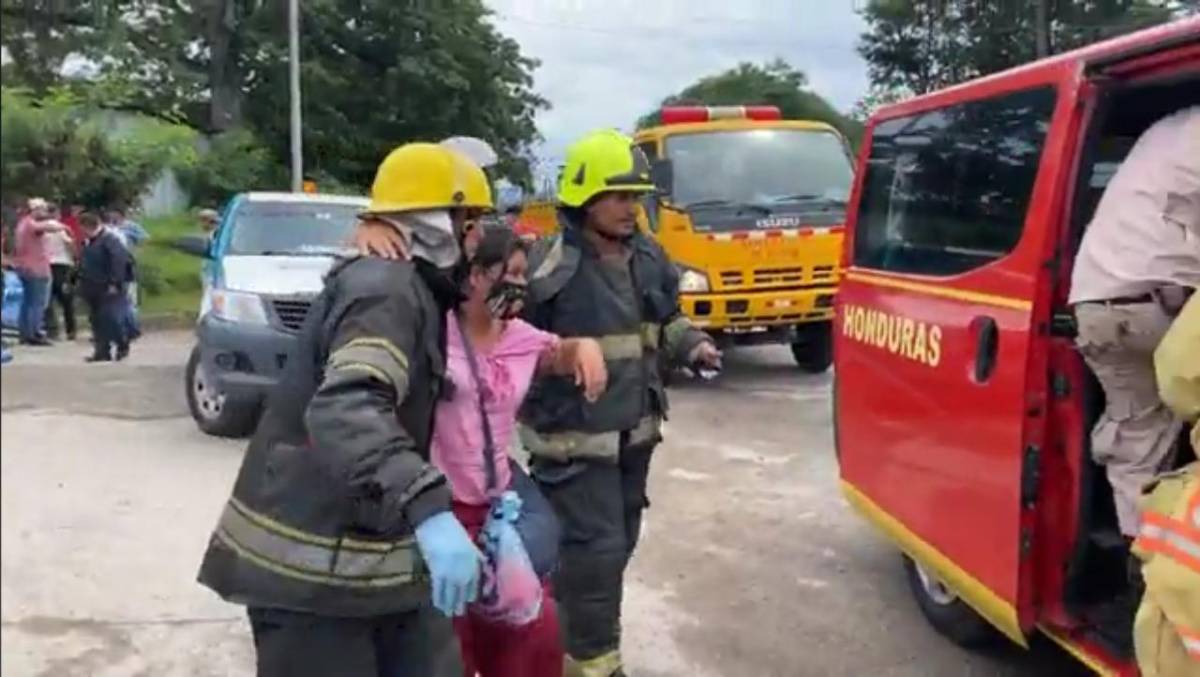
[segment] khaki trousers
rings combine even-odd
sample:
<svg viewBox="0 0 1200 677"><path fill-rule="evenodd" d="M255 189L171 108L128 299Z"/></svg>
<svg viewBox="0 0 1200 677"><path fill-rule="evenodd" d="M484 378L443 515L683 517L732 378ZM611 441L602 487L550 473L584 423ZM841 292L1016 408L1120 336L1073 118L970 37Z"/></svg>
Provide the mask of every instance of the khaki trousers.
<svg viewBox="0 0 1200 677"><path fill-rule="evenodd" d="M1169 464L1182 424L1159 398L1153 360L1154 351L1173 321L1156 302L1109 306L1102 303L1082 303L1075 307L1078 330L1077 344L1085 360L1100 382L1107 400L1106 408L1092 432L1092 454L1095 461L1104 466L1113 491L1120 530L1126 536L1135 537L1139 529L1138 503L1142 487Z"/></svg>

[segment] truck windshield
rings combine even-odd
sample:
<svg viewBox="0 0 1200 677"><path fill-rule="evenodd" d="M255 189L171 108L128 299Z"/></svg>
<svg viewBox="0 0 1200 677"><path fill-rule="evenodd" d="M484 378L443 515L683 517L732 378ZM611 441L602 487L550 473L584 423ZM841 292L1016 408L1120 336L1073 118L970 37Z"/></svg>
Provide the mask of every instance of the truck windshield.
<svg viewBox="0 0 1200 677"><path fill-rule="evenodd" d="M744 130L671 135L666 138L665 153L672 160L674 177L671 200L682 207L701 209L733 206L791 212L845 207L853 177L852 167L841 140L831 132L777 129Z"/></svg>
<svg viewBox="0 0 1200 677"><path fill-rule="evenodd" d="M238 207L232 226L231 238L227 253L234 255L267 255L316 256L337 254L346 250L357 215L364 207L352 204L309 202L245 202Z"/></svg>

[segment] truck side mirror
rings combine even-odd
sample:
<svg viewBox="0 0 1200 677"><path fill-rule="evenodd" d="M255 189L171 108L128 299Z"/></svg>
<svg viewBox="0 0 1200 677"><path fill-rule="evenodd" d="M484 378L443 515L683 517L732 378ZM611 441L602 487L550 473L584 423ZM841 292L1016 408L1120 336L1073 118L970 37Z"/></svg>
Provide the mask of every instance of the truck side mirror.
<svg viewBox="0 0 1200 677"><path fill-rule="evenodd" d="M657 190L659 197L668 197L672 194L674 180L673 175L673 165L670 159L656 159L652 164L650 170L650 178Z"/></svg>
<svg viewBox="0 0 1200 677"><path fill-rule="evenodd" d="M175 248L190 255L202 258L211 258L210 247L210 239L205 236L190 235L178 238L174 244Z"/></svg>

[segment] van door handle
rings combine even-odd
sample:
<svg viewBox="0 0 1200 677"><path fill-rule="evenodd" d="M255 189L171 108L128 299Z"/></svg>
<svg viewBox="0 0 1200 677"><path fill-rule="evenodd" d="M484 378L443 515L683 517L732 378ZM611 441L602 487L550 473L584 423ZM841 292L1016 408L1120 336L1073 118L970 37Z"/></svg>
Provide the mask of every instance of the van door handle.
<svg viewBox="0 0 1200 677"><path fill-rule="evenodd" d="M999 330L996 322L993 317L982 316L976 318L972 323L976 333L977 341L974 369L974 380L979 384L985 383L991 378L996 366L998 354Z"/></svg>

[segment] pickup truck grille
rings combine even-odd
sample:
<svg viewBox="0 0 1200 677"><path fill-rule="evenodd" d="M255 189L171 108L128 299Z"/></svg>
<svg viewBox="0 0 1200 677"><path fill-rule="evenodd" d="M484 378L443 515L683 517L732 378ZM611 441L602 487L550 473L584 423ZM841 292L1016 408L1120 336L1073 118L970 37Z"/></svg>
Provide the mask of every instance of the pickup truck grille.
<svg viewBox="0 0 1200 677"><path fill-rule="evenodd" d="M279 323L286 329L292 331L300 331L311 305L311 300L285 299L273 299L272 306L274 313Z"/></svg>

